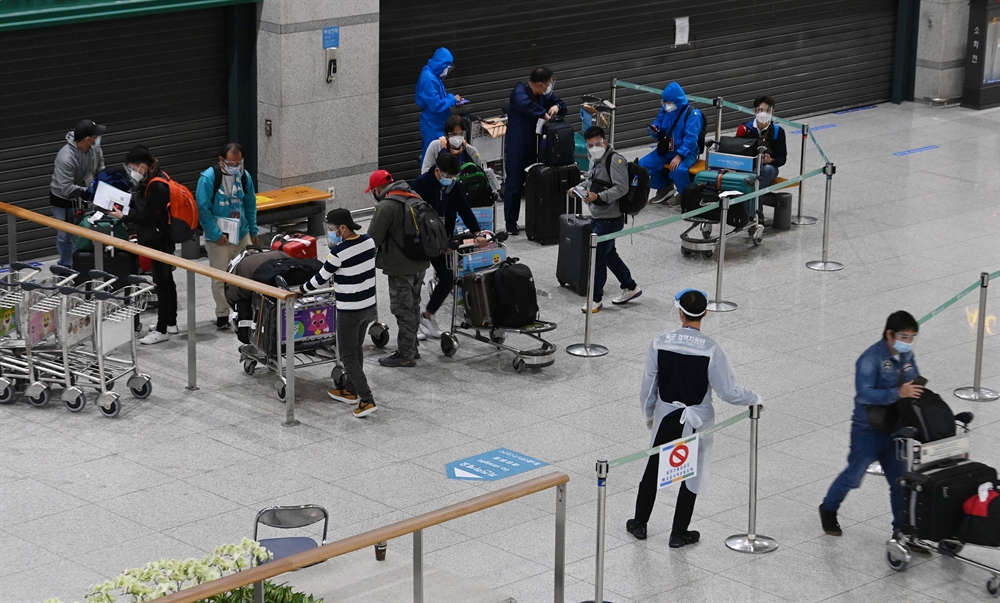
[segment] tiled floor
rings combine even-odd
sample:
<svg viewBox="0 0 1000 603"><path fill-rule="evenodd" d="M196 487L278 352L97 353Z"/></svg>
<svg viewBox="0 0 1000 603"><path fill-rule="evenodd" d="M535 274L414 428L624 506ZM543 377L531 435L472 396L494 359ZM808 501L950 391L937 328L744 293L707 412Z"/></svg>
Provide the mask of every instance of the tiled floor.
<svg viewBox="0 0 1000 603"><path fill-rule="evenodd" d="M593 341L610 346L608 357L582 360L558 351L555 365L538 373L514 374L509 355L466 340L453 359L427 344L418 369L383 369L374 362L381 352L368 349L368 369L381 411L362 421L325 396L326 368L299 371L299 427L285 428L269 374L244 375L233 335L214 331L207 280L198 278L199 391L186 391L185 335L141 353L142 368L154 376L154 395L142 402L125 395L122 417L106 421L92 407L73 415L57 404L40 410L20 401L0 408L0 601L36 602L51 596L79 601L90 584L152 559L193 556L249 534L256 510L274 503L320 503L332 512L331 538L339 538L465 499L507 484L481 485L445 480L444 463L503 445L536 457L569 474L567 602L593 598L595 499L594 461L641 450L649 439L636 402L642 364L653 333L674 326L673 293L688 286L714 291L715 263L679 255L679 224L620 240L619 249L646 294L630 308L609 307L594 317ZM837 124L816 134L835 163L830 258L847 265L841 273L815 273L803 265L821 256L822 224L769 234L757 249L744 234L733 238L727 252L724 297L741 305L737 312L710 316L703 327L725 347L742 382L762 394L767 407L761 422L759 530L780 540L778 552L754 557L731 552L722 544L726 536L746 529L748 426L745 422L717 434L713 482L698 502L694 527L702 532L702 543L677 552L666 547L672 496L662 494L646 542L636 542L625 532L642 466L638 462L613 470L609 479L605 598L614 601L986 601L985 572L944 559L918 560L909 571L896 575L882 561L890 510L884 481L870 476L842 507L843 538L822 535L815 508L846 458L855 357L877 337L887 314L901 308L923 316L986 272L1000 268L1000 111L941 110L911 104L810 118L812 124ZM551 600L555 495L546 492L426 532L427 563L528 602ZM974 457L1000 466L1000 403L969 403L950 397L951 388L972 382L977 300L973 294L924 325L916 350L922 370L956 410L975 411ZM560 323L552 338L561 348L582 340L581 299L555 283L556 250L521 239L509 246L535 273L544 318ZM983 374L986 386L1000 388L999 283L991 287ZM822 216L822 180L806 184L805 213ZM673 211L659 206L643 210L639 223L667 217ZM1000 553L977 549L971 556L998 566ZM410 555L409 538L390 544L391 555ZM932 145L939 148L902 157L892 153ZM782 173L797 174L797 149ZM380 280L381 308L388 309L384 280ZM819 167L819 154L809 150L808 166ZM720 406L722 417L737 410Z"/></svg>

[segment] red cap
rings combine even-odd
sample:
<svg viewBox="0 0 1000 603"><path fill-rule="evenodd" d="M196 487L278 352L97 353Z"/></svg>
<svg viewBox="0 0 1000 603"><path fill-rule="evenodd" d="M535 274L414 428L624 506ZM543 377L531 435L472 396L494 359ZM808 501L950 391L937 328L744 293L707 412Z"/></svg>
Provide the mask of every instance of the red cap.
<svg viewBox="0 0 1000 603"><path fill-rule="evenodd" d="M387 170L381 169L373 172L372 173L369 178L369 185L365 192L365 193L369 193L373 188L385 186L394 181L390 173Z"/></svg>

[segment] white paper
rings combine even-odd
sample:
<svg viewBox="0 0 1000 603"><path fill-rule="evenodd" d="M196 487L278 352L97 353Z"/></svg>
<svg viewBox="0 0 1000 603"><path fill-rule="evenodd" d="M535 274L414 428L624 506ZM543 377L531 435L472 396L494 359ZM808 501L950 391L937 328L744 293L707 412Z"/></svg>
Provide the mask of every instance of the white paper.
<svg viewBox="0 0 1000 603"><path fill-rule="evenodd" d="M105 182L101 181L96 189L93 202L96 206L109 211L119 208L124 215L128 215L131 198L131 193L120 190Z"/></svg>
<svg viewBox="0 0 1000 603"><path fill-rule="evenodd" d="M670 442L660 447L658 472L658 490L697 476L697 468L699 441L698 433L693 435Z"/></svg>
<svg viewBox="0 0 1000 603"><path fill-rule="evenodd" d="M222 233L226 235L230 244L234 245L238 243L239 239L239 234L240 220L231 218L217 217L217 223Z"/></svg>
<svg viewBox="0 0 1000 603"><path fill-rule="evenodd" d="M541 135L543 131L543 128L546 122L547 121L543 118L539 118L536 125L536 133L537 135Z"/></svg>
<svg viewBox="0 0 1000 603"><path fill-rule="evenodd" d="M689 43L689 17L685 16L686 17L675 17L675 45L685 45Z"/></svg>

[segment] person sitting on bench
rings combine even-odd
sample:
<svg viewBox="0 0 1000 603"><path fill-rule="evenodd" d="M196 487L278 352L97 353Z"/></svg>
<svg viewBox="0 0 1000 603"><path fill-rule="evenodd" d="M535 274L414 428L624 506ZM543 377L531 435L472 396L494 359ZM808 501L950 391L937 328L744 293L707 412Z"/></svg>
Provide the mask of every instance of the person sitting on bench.
<svg viewBox="0 0 1000 603"><path fill-rule="evenodd" d="M699 140L705 123L701 112L688 103L685 93L679 84L672 82L661 93L661 108L656 118L647 128L651 137L658 141L655 149L639 160L639 164L649 172L651 188L658 190L651 199L650 203L660 203L675 196L676 203L668 203L672 205L679 205L681 191L692 181L688 170L698 159L700 152ZM668 169L669 181L662 172Z"/></svg>
<svg viewBox="0 0 1000 603"><path fill-rule="evenodd" d="M755 118L747 123L739 126L736 133L737 137L756 139L765 146L767 150L763 156L763 165L761 166L759 179L761 188L766 188L774 182L778 175L779 168L785 164L787 159L787 151L785 133L772 119L775 104L773 99L765 94L756 98L754 102Z"/></svg>

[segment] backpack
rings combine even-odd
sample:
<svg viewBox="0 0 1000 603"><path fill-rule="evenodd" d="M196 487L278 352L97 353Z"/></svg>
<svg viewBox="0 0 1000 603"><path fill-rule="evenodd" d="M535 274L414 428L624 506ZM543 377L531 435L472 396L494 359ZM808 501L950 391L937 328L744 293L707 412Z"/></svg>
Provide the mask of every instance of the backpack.
<svg viewBox="0 0 1000 603"><path fill-rule="evenodd" d="M519 264L512 258L503 263L496 269L493 280L494 292L494 300L493 325L498 327L519 328L529 325L536 321L539 310L536 290L531 271L526 265Z"/></svg>
<svg viewBox="0 0 1000 603"><path fill-rule="evenodd" d="M949 406L939 395L925 387L920 398L901 398L894 405L898 422L896 428L903 427L915 427L918 431L916 439L923 443L935 441L955 436L956 432L955 418Z"/></svg>
<svg viewBox="0 0 1000 603"><path fill-rule="evenodd" d="M122 221L105 215L99 220L94 220L94 211L85 212L79 223L80 227L89 229L109 235L113 236L118 239L129 240L129 236L126 228ZM76 240L76 246L77 250L85 252L92 252L94 248L92 240L85 237L79 236L75 238Z"/></svg>
<svg viewBox="0 0 1000 603"><path fill-rule="evenodd" d="M161 172L162 175L151 179L147 185L144 195L148 195L148 187L155 182L162 182L169 187L169 198L166 209L168 216L168 233L173 243L182 243L192 239L198 226L198 218L199 214L196 201L190 190L185 186L174 180L165 172Z"/></svg>
<svg viewBox="0 0 1000 603"><path fill-rule="evenodd" d="M468 162L461 165L461 172L458 176L457 179L462 185L470 207L493 207L493 191L485 171L473 162Z"/></svg>
<svg viewBox="0 0 1000 603"><path fill-rule="evenodd" d="M260 264L252 273L252 280L276 287L276 277L281 276L289 287L297 287L310 280L323 266L323 262L310 258L294 258L282 253L283 257L270 257Z"/></svg>
<svg viewBox="0 0 1000 603"><path fill-rule="evenodd" d="M687 185L681 192L681 208L683 214L720 201L720 188L703 183ZM735 205L731 205L727 217L728 226L738 229L745 227L749 222L751 217L749 213L747 203L742 203ZM721 218L721 209L717 208L702 214L698 217L708 221L720 222Z"/></svg>
<svg viewBox="0 0 1000 603"><path fill-rule="evenodd" d="M561 117L556 116L551 118L545 125L543 129L542 140L538 155L539 161L548 165L557 166L573 164L575 160L574 155L575 150L574 131L573 127Z"/></svg>
<svg viewBox="0 0 1000 603"><path fill-rule="evenodd" d="M87 196L92 199L100 182L105 182L119 190L130 193L132 185L131 181L123 169L119 167L110 167L103 170L97 174L87 190Z"/></svg>
<svg viewBox="0 0 1000 603"><path fill-rule="evenodd" d="M387 193L386 198L392 197L404 205L403 226L403 240L401 244L396 242L405 257L414 261L424 261L441 256L447 251L450 238L446 230L444 223L433 207L418 195L410 191L402 190L394 190ZM388 237L395 242L394 237Z"/></svg>
<svg viewBox="0 0 1000 603"><path fill-rule="evenodd" d="M637 159L627 164L629 185L627 193L617 200L621 213L628 215L635 215L647 205L650 191L650 176L648 170L639 165ZM617 152L607 153L605 161L605 168L610 175L612 157L616 155L622 157Z"/></svg>

